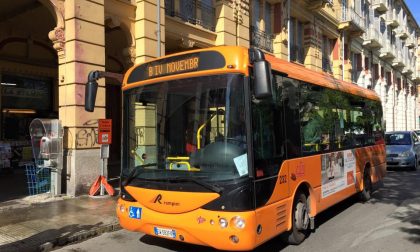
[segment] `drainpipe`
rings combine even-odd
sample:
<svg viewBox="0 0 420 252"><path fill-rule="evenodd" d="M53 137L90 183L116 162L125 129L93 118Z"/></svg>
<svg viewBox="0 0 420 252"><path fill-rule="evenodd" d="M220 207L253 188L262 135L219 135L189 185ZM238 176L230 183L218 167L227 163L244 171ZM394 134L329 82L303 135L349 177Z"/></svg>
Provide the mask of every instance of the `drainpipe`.
<svg viewBox="0 0 420 252"><path fill-rule="evenodd" d="M291 10L290 5L290 0L288 0L287 3L287 10L288 16L287 21L288 19L287 23L288 37L288 60L290 63L291 59L291 39L290 22L291 22L290 17L291 16L290 13Z"/></svg>
<svg viewBox="0 0 420 252"><path fill-rule="evenodd" d="M157 0L157 44L157 56L160 57L161 55L161 38L160 21L160 0Z"/></svg>
<svg viewBox="0 0 420 252"><path fill-rule="evenodd" d="M373 61L374 57L373 59L373 52L371 49L370 54L370 56L369 67L371 75L371 89L374 90L375 90L376 85L376 81L375 76L372 76L373 70L373 65L374 67ZM378 72L379 70L379 65L378 67Z"/></svg>
<svg viewBox="0 0 420 252"><path fill-rule="evenodd" d="M343 31L342 34L342 49L343 47L342 56L342 79L344 82L344 75L345 69L344 71L345 65L345 31Z"/></svg>
<svg viewBox="0 0 420 252"><path fill-rule="evenodd" d="M407 112L408 108L408 104L407 102L408 98L408 94L406 95L405 96L405 130L408 130L408 120L407 116L408 114ZM407 84L408 86L408 81Z"/></svg>
<svg viewBox="0 0 420 252"><path fill-rule="evenodd" d="M395 79L393 75L392 81L393 79L393 88L394 86L393 91L393 131L395 131L395 108L396 92L394 80Z"/></svg>

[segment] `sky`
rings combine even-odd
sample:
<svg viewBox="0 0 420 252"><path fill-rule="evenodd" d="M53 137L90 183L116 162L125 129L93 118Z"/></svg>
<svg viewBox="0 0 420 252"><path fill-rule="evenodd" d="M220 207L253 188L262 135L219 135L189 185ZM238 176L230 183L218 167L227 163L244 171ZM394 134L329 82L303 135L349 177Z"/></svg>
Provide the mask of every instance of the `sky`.
<svg viewBox="0 0 420 252"><path fill-rule="evenodd" d="M415 17L418 24L420 25L420 0L405 0L405 1L411 12L414 16Z"/></svg>

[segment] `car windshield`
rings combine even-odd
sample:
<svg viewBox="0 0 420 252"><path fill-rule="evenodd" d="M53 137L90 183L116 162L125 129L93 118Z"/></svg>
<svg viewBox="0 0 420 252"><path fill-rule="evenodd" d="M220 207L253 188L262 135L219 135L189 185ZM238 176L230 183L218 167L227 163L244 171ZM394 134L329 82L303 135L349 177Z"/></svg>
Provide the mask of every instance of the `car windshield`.
<svg viewBox="0 0 420 252"><path fill-rule="evenodd" d="M411 140L410 133L393 133L391 134L386 134L385 137L386 145L411 145Z"/></svg>
<svg viewBox="0 0 420 252"><path fill-rule="evenodd" d="M197 178L201 181L214 181L229 180L248 176L247 140L245 126L243 77L239 75L224 75L200 77L176 80L138 87L126 92L124 105L125 113L124 139L125 143L123 177L129 176L150 181L174 180L185 181Z"/></svg>

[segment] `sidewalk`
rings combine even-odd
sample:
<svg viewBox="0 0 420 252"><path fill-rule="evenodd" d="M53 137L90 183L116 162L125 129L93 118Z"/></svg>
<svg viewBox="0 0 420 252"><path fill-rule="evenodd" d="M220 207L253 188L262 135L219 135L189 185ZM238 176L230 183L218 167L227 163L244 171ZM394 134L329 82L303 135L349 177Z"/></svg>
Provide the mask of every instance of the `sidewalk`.
<svg viewBox="0 0 420 252"><path fill-rule="evenodd" d="M48 251L57 246L62 246L74 242L83 240L103 233L120 229L115 213L117 196L104 198L92 198L85 196L74 198L65 197L52 199L44 195L25 197L24 199L5 202L0 204L0 251Z"/></svg>

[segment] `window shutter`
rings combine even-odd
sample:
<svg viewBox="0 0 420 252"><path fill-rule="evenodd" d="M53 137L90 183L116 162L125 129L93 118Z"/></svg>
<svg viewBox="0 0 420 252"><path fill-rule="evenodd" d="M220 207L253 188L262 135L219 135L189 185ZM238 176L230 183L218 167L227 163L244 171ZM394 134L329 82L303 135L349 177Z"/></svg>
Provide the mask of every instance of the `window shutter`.
<svg viewBox="0 0 420 252"><path fill-rule="evenodd" d="M281 33L282 29L282 4L280 3L278 3L274 5L274 28L273 32L276 34Z"/></svg>
<svg viewBox="0 0 420 252"><path fill-rule="evenodd" d="M357 71L361 71L363 70L362 63L362 58L360 53L358 53L357 55L356 53L357 65Z"/></svg>

